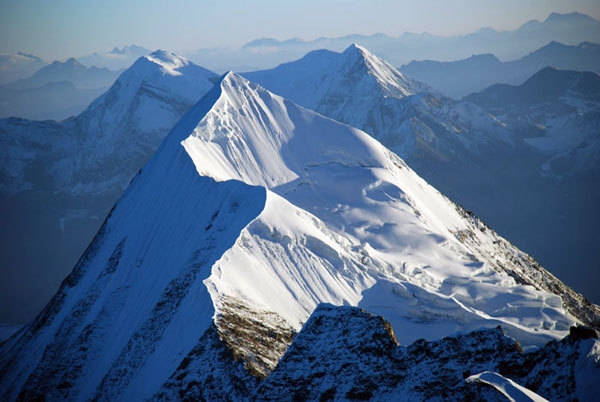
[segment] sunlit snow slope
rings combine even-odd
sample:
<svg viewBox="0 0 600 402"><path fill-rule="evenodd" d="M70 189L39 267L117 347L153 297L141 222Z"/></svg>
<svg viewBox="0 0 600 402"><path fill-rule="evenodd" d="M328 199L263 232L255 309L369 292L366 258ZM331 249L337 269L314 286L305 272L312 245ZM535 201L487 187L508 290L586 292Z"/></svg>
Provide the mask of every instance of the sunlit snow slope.
<svg viewBox="0 0 600 402"><path fill-rule="evenodd" d="M564 336L573 322L592 322L598 318L597 306L576 304L582 300L528 257L420 179L404 162L365 133L306 110L229 72L173 129L157 153L134 180L61 290L39 318L1 348L0 391L6 397L32 398L46 392L57 398L141 399L153 395L177 368L190 363L191 353L214 323L224 343L246 362L249 370L262 378L271 371L289 343L290 335L299 330L319 302L360 306L389 319L401 344L420 338L435 339L453 333L500 324L526 347ZM252 332L264 331L270 340L257 342Z"/></svg>
<svg viewBox="0 0 600 402"><path fill-rule="evenodd" d="M245 77L286 98L324 115L367 132L399 156L425 180L467 209L473 211L502 235L539 260L558 277L596 303L600 302L600 277L590 264L600 259L597 228L599 214L595 213L599 198L595 185L598 181L598 102L593 99L599 85L591 73L580 77L566 71L545 70L544 74L538 74L523 87L508 88L496 87L462 101L456 101L428 89L399 73L388 63L359 46L351 46L342 53L323 50L311 52L302 58L269 70L244 73Z"/></svg>

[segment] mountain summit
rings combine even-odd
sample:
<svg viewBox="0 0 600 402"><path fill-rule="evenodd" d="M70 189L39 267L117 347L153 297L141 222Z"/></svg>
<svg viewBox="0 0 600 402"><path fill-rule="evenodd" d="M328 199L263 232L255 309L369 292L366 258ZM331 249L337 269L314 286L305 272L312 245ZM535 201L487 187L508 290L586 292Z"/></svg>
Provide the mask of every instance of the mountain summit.
<svg viewBox="0 0 600 402"><path fill-rule="evenodd" d="M270 90L294 101L307 108L320 111L324 109L331 110L326 115L338 115L346 109L349 116L359 114L354 118L358 121L364 119L364 110L370 109L365 107L373 97L387 97L402 98L416 93L425 88L423 84L417 82L405 76L388 63L357 44L352 44L342 54L326 50L313 51L297 61L283 64L273 69L246 73L241 74L252 81L260 83ZM347 123L345 119L337 119Z"/></svg>
<svg viewBox="0 0 600 402"><path fill-rule="evenodd" d="M531 259L423 181L405 163L366 133L309 111L229 72L180 120L119 201L57 295L36 320L0 347L0 393L5 398L33 399L41 395L54 399L147 399L187 375L186 368L193 366L205 396L220 386L222 393L253 386L251 378L265 378L274 368L291 341L320 302L357 306L388 318L401 344L423 337L430 339L477 328L501 326L527 347L565 336L571 324L596 322L600 314L597 306L589 305Z"/></svg>

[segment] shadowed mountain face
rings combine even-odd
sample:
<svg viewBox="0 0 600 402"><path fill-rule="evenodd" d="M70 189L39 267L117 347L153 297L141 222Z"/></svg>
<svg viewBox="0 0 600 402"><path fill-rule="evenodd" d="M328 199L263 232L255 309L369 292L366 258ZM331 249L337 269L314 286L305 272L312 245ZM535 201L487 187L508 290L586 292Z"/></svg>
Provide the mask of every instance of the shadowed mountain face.
<svg viewBox="0 0 600 402"><path fill-rule="evenodd" d="M401 67L400 70L407 75L425 83L445 94L454 98L459 99L471 93L480 91L494 84L503 84L520 85L537 72L546 67L579 71L588 71L600 73L600 45L589 42L583 42L576 46L565 45L557 42L551 42L545 46L517 60L504 62L490 54L477 55L460 61L414 61Z"/></svg>
<svg viewBox="0 0 600 402"><path fill-rule="evenodd" d="M331 395L329 383L318 383L328 366L331 381L351 371L356 373L357 387L340 383L339 396L362 398L378 393L376 371L350 370L356 354L374 369L407 355L409 359L395 368L434 365L427 355L448 356L447 368L468 365L472 368L431 373L437 381L456 381L484 370L500 370L499 356L516 356L519 348L496 329L430 345L420 340L406 350L397 349L396 343L409 344L420 338L431 340L499 325L526 349L565 337L575 322L598 326L600 311L475 217L443 196L415 173L400 158L364 132L305 109L230 72L180 119L116 204L84 254L45 310L29 325L0 346L0 394L5 399L83 399L138 400L156 397L217 398L219 383L225 396L255 399L280 393L256 390L257 378L272 387L298 375L297 365L307 366L306 380ZM420 390L427 397L431 392L402 382L402 371L385 381L381 394L403 395ZM567 363L595 361L595 344L589 343ZM329 359L317 362L315 373L302 359L323 354ZM333 333L324 349L318 336ZM345 308L317 308L323 302ZM429 384L432 390L444 390L443 384ZM289 363L292 371L276 374ZM422 370L416 370L414 379L424 378ZM485 374L478 379L499 382ZM369 372L373 377L358 381Z"/></svg>
<svg viewBox="0 0 600 402"><path fill-rule="evenodd" d="M13 118L0 120L0 178L0 204L4 220L0 232L0 264L3 268L0 283L0 322L25 323L31 320L49 300L98 230L105 216L134 175L155 151L167 133L188 108L212 87L215 74L167 52L159 51L137 61L129 70L125 71L108 91L98 98L80 115L61 122L49 121L40 122Z"/></svg>

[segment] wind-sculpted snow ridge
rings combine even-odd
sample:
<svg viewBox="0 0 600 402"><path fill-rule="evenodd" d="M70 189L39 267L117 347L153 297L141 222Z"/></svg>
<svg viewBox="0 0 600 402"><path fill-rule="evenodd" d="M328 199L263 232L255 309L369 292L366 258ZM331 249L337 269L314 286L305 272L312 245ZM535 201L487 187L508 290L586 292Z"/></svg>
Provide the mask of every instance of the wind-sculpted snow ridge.
<svg viewBox="0 0 600 402"><path fill-rule="evenodd" d="M0 393L5 399L32 399L49 392L50 399L142 399L157 395L168 399L176 391L180 397L215 397L219 390L212 370L224 376L224 391L243 395L248 389L244 373L266 379L319 303L358 306L388 319L400 344L502 325L507 333L529 348L565 336L572 324L598 318L598 307L589 304L579 311L534 281L540 279L561 284L525 255L471 217L417 176L402 160L365 133L298 106L230 72L182 118L125 193L61 290L36 321L1 346Z"/></svg>
<svg viewBox="0 0 600 402"><path fill-rule="evenodd" d="M526 86L513 88L494 87L478 96L469 96L466 101L455 101L406 78L410 84L388 80L384 86L366 66L378 59L363 48L350 47L343 54L322 50L309 53L305 57L270 70L246 73L245 77L284 97L324 115L367 132L399 156L425 180L468 210L472 210L495 230L543 263L546 268L597 304L599 278L588 262L598 260L598 215L594 210L600 199L594 183L598 182L598 102L593 100L594 91L598 86L592 72L579 79L571 73L546 71ZM392 68L379 59L379 69ZM544 155L544 148L555 156ZM397 92L387 90L395 84ZM564 180L552 179L563 176Z"/></svg>
<svg viewBox="0 0 600 402"><path fill-rule="evenodd" d="M248 299L274 306L275 312L293 324L304 321L319 300L323 301L347 287L333 299L374 309L403 330L403 343L417 339L416 333L433 338L440 337L440 328L453 331L501 323L526 345L565 335L573 316L590 325L598 320L598 309L573 292L576 303L563 305L560 295L566 287L534 261L424 182L397 157L366 134L321 117L230 73L220 82L224 93L183 143L200 173L222 180L234 179L269 188L267 205L260 218L243 232L241 245L227 252L219 266L215 289L228 289L228 281L240 280L238 286ZM307 262L293 259L297 246L311 249L334 269L336 283L322 277L325 285L313 282L313 276L278 266L289 259L291 267L306 266ZM242 285L245 274L236 273L236 266L255 265L259 250L264 254L263 264L276 272L264 275L271 289L282 288L275 299ZM311 281L297 289L272 281L273 276L287 281L286 270L291 278ZM290 207L299 209L292 220L279 212ZM320 233L307 232L311 221L316 222ZM534 304L549 311L541 318L535 310ZM269 243L253 242L268 234ZM256 281L262 270L255 270L251 275ZM272 238L279 244L272 250ZM268 262L275 254L277 263Z"/></svg>

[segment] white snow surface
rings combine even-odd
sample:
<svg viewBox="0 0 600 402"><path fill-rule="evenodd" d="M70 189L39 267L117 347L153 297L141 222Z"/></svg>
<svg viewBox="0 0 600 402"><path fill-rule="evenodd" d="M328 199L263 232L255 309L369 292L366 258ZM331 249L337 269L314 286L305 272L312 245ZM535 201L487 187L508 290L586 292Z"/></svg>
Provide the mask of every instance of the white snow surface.
<svg viewBox="0 0 600 402"><path fill-rule="evenodd" d="M105 225L61 290L31 328L19 333L27 342L17 348L19 337L13 337L0 348L0 356L11 356L12 368L0 381L0 388L11 400L22 387L50 386L58 399L66 397L135 400L151 397L193 347L229 298L234 298L259 311L273 312L298 331L319 302L360 306L389 320L401 344L407 344L419 338L433 339L482 327L504 326L506 332L527 347L565 336L576 320L563 309L560 296L520 284L497 266L512 267L520 252L514 248L500 248L504 241L490 230L480 230L472 220L464 217L456 206L414 173L403 161L366 133L321 116L272 93L230 72L181 119L114 208ZM46 370L51 367L55 380L73 374L73 364L82 366L66 391L49 381Z"/></svg>
<svg viewBox="0 0 600 402"><path fill-rule="evenodd" d="M298 329L319 302L359 305L390 320L401 343L409 343L419 338L435 339L452 333L501 324L526 346L539 345L550 338L563 337L574 320L562 308L559 296L516 284L514 279L493 269L491 263L506 257L494 254L494 237L478 234L478 242L490 245L487 256L458 241L454 234L471 228L451 202L421 179L397 157L365 133L317 115L263 89L230 72L220 81L221 94L210 111L202 118L183 143L199 174L223 181L232 179L268 188L266 205L259 217L243 231L235 246L228 250L215 266L207 283L217 309L220 301L229 296L241 297L263 309L275 311Z"/></svg>
<svg viewBox="0 0 600 402"><path fill-rule="evenodd" d="M529 401L542 402L548 401L534 392L526 388L521 386L513 381L504 377L497 373L487 371L482 373L471 376L466 380L469 382L475 381L487 384L493 387L505 396L510 402L527 402Z"/></svg>

